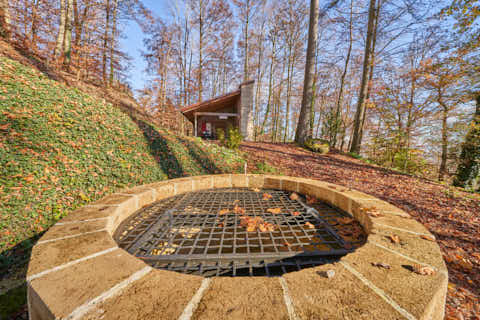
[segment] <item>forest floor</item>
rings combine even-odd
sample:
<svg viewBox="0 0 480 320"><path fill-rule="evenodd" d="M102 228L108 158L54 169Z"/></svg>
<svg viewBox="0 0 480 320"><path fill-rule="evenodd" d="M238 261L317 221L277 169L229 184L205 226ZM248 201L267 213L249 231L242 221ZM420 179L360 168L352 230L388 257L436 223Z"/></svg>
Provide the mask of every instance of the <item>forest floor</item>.
<svg viewBox="0 0 480 320"><path fill-rule="evenodd" d="M293 144L252 143L242 143L241 150L247 154L249 168L258 167L268 163L285 175L303 177L325 181L356 189L379 198L401 208L426 227L435 236L440 247L449 272L449 280L447 302L445 319L480 319L480 197L442 184L379 167L337 152L321 155L303 149Z"/></svg>

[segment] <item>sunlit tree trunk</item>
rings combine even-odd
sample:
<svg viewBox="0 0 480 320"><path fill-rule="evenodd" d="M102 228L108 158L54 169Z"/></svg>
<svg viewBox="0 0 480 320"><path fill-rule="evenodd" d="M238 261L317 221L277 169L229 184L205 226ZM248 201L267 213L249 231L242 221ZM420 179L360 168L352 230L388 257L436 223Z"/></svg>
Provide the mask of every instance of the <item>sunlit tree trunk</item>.
<svg viewBox="0 0 480 320"><path fill-rule="evenodd" d="M310 109L312 105L314 90L314 66L318 29L318 0L311 0L310 5L310 11L309 26L307 50L305 69L303 92L300 115L299 118L295 138L296 142L303 145L309 137L311 131L309 130L311 113Z"/></svg>
<svg viewBox="0 0 480 320"><path fill-rule="evenodd" d="M66 14L66 10L65 1L67 0L60 0L60 21L59 30L57 36L56 45L54 53L54 56L57 57L63 52L63 47L65 32Z"/></svg>
<svg viewBox="0 0 480 320"><path fill-rule="evenodd" d="M110 50L110 66L109 81L109 85L113 87L114 75L114 52L116 43L117 23L117 14L118 0L114 0L113 6L112 29L111 37Z"/></svg>
<svg viewBox="0 0 480 320"><path fill-rule="evenodd" d="M10 13L9 0L0 0L0 36L2 36L7 40L9 40L11 36L11 20Z"/></svg>
<svg viewBox="0 0 480 320"><path fill-rule="evenodd" d="M248 81L249 63L249 56L248 51L249 49L248 44L249 46L248 40L249 42L248 31L249 25L250 5L250 0L246 0L245 7L246 5L246 17L244 31L244 55L245 53L244 62L244 78L243 76L244 81Z"/></svg>
<svg viewBox="0 0 480 320"><path fill-rule="evenodd" d="M439 169L439 173L438 180L443 181L447 173L447 169L446 167L447 163L448 147L448 128L447 124L448 114L448 107L444 105L441 104L442 108L442 126L441 135L442 133L441 146L442 150L441 157L441 161Z"/></svg>
<svg viewBox="0 0 480 320"><path fill-rule="evenodd" d="M63 62L65 67L68 69L71 61L71 41L72 37L73 9L73 0L67 0L66 5L67 5L66 12L65 32L64 41L64 60Z"/></svg>
<svg viewBox="0 0 480 320"><path fill-rule="evenodd" d="M106 0L105 13L106 14L105 25L103 44L102 63L102 76L104 85L107 85L107 63L108 41L109 36L110 16L110 0Z"/></svg>
<svg viewBox="0 0 480 320"><path fill-rule="evenodd" d="M275 61L276 40L276 36L274 33L272 36L272 51L270 64L269 79L268 92L267 105L263 121L260 132L263 134L265 129L266 124L269 114L272 102L272 96L274 83L273 68Z"/></svg>
<svg viewBox="0 0 480 320"><path fill-rule="evenodd" d="M202 79L203 57L203 36L204 38L203 29L203 13L204 15L203 1L201 0L199 2L199 56L198 77L198 101L202 101L202 94L203 86L202 88L203 82L202 84L203 79Z"/></svg>
<svg viewBox="0 0 480 320"><path fill-rule="evenodd" d="M38 8L39 2L38 0L34 0L31 5L31 24L30 39L30 43L31 49L35 50L37 49L37 45L38 39L37 41L38 28L37 23L38 25Z"/></svg>
<svg viewBox="0 0 480 320"><path fill-rule="evenodd" d="M337 141L337 135L340 128L341 122L341 114L340 114L343 103L343 94L346 76L348 71L348 67L350 59L353 43L353 0L351 0L350 7L349 30L349 44L345 61L344 69L341 76L340 83L339 93L337 101L335 114L334 125L333 136L330 143L335 148Z"/></svg>
<svg viewBox="0 0 480 320"><path fill-rule="evenodd" d="M350 152L358 153L360 152L361 144L362 124L365 111L366 103L366 96L368 88L368 83L369 69L371 58L371 49L373 34L375 15L376 0L370 0L369 7L369 13L367 29L367 35L365 45L363 66L362 77L360 88L358 101L357 108L355 116L354 127L352 137L352 142L350 148Z"/></svg>

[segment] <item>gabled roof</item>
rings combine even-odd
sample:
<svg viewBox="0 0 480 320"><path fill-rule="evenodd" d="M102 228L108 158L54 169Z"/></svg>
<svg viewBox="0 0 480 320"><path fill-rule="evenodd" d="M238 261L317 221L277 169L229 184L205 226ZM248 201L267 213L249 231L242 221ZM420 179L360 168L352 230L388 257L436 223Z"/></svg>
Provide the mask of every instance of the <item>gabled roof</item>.
<svg viewBox="0 0 480 320"><path fill-rule="evenodd" d="M204 101L189 105L180 109L180 110L189 120L193 120L193 112L214 112L225 107L227 105L231 105L235 104L240 97L241 90L239 88L238 90Z"/></svg>

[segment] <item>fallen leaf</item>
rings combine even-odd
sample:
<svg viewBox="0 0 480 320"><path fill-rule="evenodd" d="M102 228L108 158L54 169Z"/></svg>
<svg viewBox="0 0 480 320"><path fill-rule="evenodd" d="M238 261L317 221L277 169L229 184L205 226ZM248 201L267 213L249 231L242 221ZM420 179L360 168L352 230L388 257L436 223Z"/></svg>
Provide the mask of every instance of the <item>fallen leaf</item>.
<svg viewBox="0 0 480 320"><path fill-rule="evenodd" d="M270 200L272 199L272 195L268 193L264 193L262 197L263 200Z"/></svg>
<svg viewBox="0 0 480 320"><path fill-rule="evenodd" d="M299 195L294 192L290 195L290 199L293 201L295 201L299 199Z"/></svg>
<svg viewBox="0 0 480 320"><path fill-rule="evenodd" d="M236 204L233 210L235 214L245 214L245 209L241 207L240 207L237 205Z"/></svg>
<svg viewBox="0 0 480 320"><path fill-rule="evenodd" d="M436 239L430 236L425 235L421 235L420 237L425 240L432 241L434 242L435 240Z"/></svg>
<svg viewBox="0 0 480 320"><path fill-rule="evenodd" d="M433 268L426 266L422 266L417 264L412 266L413 267L413 271L418 274L423 275L431 275L435 274L435 270Z"/></svg>
<svg viewBox="0 0 480 320"><path fill-rule="evenodd" d="M305 224L306 227L310 229L314 229L315 227L313 224L307 221Z"/></svg>
<svg viewBox="0 0 480 320"><path fill-rule="evenodd" d="M381 262L375 262L377 263L372 263L372 265L376 267L380 267L386 269L391 269L391 266L389 264Z"/></svg>
<svg viewBox="0 0 480 320"><path fill-rule="evenodd" d="M281 208L269 208L268 207L267 212L274 214L278 214L281 213Z"/></svg>
<svg viewBox="0 0 480 320"><path fill-rule="evenodd" d="M228 209L223 209L219 211L219 215L223 215L228 213L231 211Z"/></svg>
<svg viewBox="0 0 480 320"><path fill-rule="evenodd" d="M396 235L389 235L388 237L392 243L399 244L400 242L400 238Z"/></svg>
<svg viewBox="0 0 480 320"><path fill-rule="evenodd" d="M297 216L300 215L300 212L296 211L295 210L292 214L293 216Z"/></svg>
<svg viewBox="0 0 480 320"><path fill-rule="evenodd" d="M287 241L285 241L284 244L285 246L289 247L292 245Z"/></svg>
<svg viewBox="0 0 480 320"><path fill-rule="evenodd" d="M307 194L306 199L307 204L313 204L317 202L317 199L314 197L312 197L308 195Z"/></svg>

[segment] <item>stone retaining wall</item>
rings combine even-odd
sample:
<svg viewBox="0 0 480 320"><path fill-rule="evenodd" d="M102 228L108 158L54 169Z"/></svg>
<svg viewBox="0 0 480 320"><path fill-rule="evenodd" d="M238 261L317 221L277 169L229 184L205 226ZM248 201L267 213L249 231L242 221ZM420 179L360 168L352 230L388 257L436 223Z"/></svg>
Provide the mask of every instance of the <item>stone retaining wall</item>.
<svg viewBox="0 0 480 320"><path fill-rule="evenodd" d="M448 274L439 248L426 228L397 207L366 194L328 183L303 178L263 175L232 175L228 174L175 179L137 187L113 194L75 211L50 228L33 248L27 275L28 287L28 303L30 319L224 319L230 318L277 319L443 319L448 280ZM206 278L153 269L142 261L120 249L111 236L120 223L141 208L156 201L179 194L192 191L227 187L271 188L297 192L323 200L349 213L359 221L369 235L366 245L345 256L337 263L305 269L275 278L260 277L218 278ZM435 270L435 275L420 275L410 271L413 264L430 267ZM335 278L329 279L320 276L319 271L335 270ZM389 264L390 270L371 265L378 262ZM395 244L388 238L392 235L398 236L401 243ZM369 214L373 208L382 215L377 216Z"/></svg>

